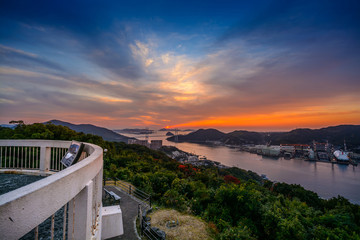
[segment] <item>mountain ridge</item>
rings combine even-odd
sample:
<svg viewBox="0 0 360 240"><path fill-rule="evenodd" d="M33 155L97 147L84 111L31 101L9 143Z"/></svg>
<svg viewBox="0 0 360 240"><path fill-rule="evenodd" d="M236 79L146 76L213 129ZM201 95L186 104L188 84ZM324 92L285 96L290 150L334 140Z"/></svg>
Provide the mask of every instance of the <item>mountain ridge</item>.
<svg viewBox="0 0 360 240"><path fill-rule="evenodd" d="M301 128L292 130L287 132L255 132L243 130L238 130L228 133L224 133L215 129L201 129L186 135L178 135L178 141L183 142L192 142L205 143L211 141L218 141L223 143L232 145L253 144L265 144L269 143L277 145L286 143L293 144L297 143L302 144L311 144L313 140L320 142L324 142L328 141L333 144L338 145L342 145L345 140L348 147L356 147L360 146L360 125L340 125L336 126L331 126L318 129ZM175 136L173 136L168 138L169 141L175 141Z"/></svg>
<svg viewBox="0 0 360 240"><path fill-rule="evenodd" d="M219 141L219 139L221 139L226 136L226 134L216 129L200 129L198 130L190 133L186 135L178 135L178 140L181 141L198 142L215 141ZM166 139L173 141L175 140L175 136L172 136Z"/></svg>
<svg viewBox="0 0 360 240"><path fill-rule="evenodd" d="M105 140L108 141L123 142L127 143L130 138L103 127L96 126L91 124L74 124L67 122L59 120L54 119L46 122L44 123L48 123L50 122L55 125L58 125L65 126L77 132L82 132L88 134L92 134L100 136Z"/></svg>

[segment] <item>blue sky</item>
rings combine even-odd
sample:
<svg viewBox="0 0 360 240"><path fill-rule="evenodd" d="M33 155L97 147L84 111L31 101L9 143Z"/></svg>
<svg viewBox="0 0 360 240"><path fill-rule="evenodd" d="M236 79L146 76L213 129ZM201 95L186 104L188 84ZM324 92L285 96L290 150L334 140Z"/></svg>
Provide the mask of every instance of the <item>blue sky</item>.
<svg viewBox="0 0 360 240"><path fill-rule="evenodd" d="M0 11L0 111L2 124L14 119L21 119L29 123L46 121L55 118L76 123L90 123L111 128L132 127L214 127L224 129L283 130L298 127L317 127L341 124L355 124L360 122L360 4L356 1L2 1Z"/></svg>

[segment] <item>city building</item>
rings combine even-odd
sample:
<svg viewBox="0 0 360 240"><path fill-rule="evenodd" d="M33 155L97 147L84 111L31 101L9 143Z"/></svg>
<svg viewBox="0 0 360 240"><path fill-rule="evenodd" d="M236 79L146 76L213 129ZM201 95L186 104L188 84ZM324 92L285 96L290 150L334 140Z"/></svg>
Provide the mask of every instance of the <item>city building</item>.
<svg viewBox="0 0 360 240"><path fill-rule="evenodd" d="M136 144L140 145L145 146L154 150L156 150L162 147L162 140L151 140L150 144L148 141L148 140L129 139L128 142L128 144Z"/></svg>
<svg viewBox="0 0 360 240"><path fill-rule="evenodd" d="M325 143L321 143L313 141L313 147L315 152L321 151L323 152L327 152L329 148L329 144L327 142Z"/></svg>
<svg viewBox="0 0 360 240"><path fill-rule="evenodd" d="M162 147L162 140L151 140L150 147L151 149L156 150L157 150Z"/></svg>

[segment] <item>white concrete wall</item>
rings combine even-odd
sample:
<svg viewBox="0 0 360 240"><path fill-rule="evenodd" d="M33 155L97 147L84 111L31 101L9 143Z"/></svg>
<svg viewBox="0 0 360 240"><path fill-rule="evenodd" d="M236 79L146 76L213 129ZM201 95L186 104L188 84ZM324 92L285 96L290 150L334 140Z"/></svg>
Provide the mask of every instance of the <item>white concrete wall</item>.
<svg viewBox="0 0 360 240"><path fill-rule="evenodd" d="M74 222L74 227L69 228L70 239L74 236L78 239L88 239L95 236L95 239L100 239L101 225L101 220L99 213L101 209L103 153L103 149L95 145L86 143L84 150L91 155L72 166L45 178L0 196L0 231L1 239L17 239L33 229L45 220L63 206L69 202L69 217L69 223ZM41 171L45 172L49 171L48 156L46 149L53 147L68 147L71 142L63 141L29 140L0 140L0 146L36 146L46 150L41 152L46 155L41 156Z"/></svg>
<svg viewBox="0 0 360 240"><path fill-rule="evenodd" d="M123 228L122 212L119 205L114 205L116 206L103 207L102 210L102 225L103 223L102 230L102 234L101 239L106 239L121 235L124 233Z"/></svg>

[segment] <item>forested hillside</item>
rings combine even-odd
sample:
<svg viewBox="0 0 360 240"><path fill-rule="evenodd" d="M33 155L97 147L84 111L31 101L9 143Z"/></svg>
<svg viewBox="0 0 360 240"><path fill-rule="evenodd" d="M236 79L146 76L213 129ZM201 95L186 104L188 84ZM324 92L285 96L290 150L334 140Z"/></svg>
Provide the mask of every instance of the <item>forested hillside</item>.
<svg viewBox="0 0 360 240"><path fill-rule="evenodd" d="M103 141L101 137L88 134L78 133L65 127L48 124L35 124L31 125L20 125L16 129L0 128L0 139L20 139L38 138L47 139L76 140L95 143L109 150L104 159L104 178L120 178L151 194L157 205L175 209L196 215L207 221L215 239L335 239L360 239L360 206L352 204L342 197L333 198L329 200L320 199L316 193L306 190L300 186L281 183L263 182L257 174L236 168L221 170L215 168L197 167L187 164L183 165L172 159L160 151L153 151L143 146Z"/></svg>
<svg viewBox="0 0 360 240"><path fill-rule="evenodd" d="M178 137L178 141L193 142L197 142L216 141L221 141L225 136L226 138L226 134L215 129L199 129L199 130L192 132L186 135L179 135ZM168 140L173 141L176 139L175 136L172 136L168 138Z"/></svg>
<svg viewBox="0 0 360 240"><path fill-rule="evenodd" d="M100 136L105 140L109 141L122 142L128 142L129 137L122 135L106 128L100 127L90 124L73 124L71 123L58 120L52 120L48 122L50 122L55 125L59 125L67 127L77 132L82 132L87 134L91 134L95 135Z"/></svg>
<svg viewBox="0 0 360 240"><path fill-rule="evenodd" d="M178 141L182 142L192 142L205 143L211 141L218 141L227 144L235 145L250 144L265 144L270 143L275 145L284 144L311 144L313 140L320 142L324 142L328 141L335 145L343 145L345 139L348 148L355 148L360 147L360 125L341 125L318 129L297 129L287 132L267 132L269 133L262 132L238 131L234 131L226 134L215 129L201 129L186 135L178 135ZM174 135L167 140L173 141L176 139Z"/></svg>

